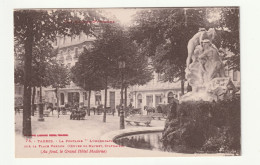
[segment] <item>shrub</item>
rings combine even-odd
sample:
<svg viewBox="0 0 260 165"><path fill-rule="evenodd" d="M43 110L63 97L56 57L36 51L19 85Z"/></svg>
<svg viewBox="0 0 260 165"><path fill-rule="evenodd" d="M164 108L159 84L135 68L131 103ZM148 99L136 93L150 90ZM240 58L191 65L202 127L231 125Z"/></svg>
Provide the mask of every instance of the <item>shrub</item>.
<svg viewBox="0 0 260 165"><path fill-rule="evenodd" d="M189 152L192 151L197 152L201 151L206 152L234 152L232 151L240 152L240 97L236 97L230 100L226 100L215 102L206 102L202 101L198 102L185 102L179 105L174 109L177 111L177 115L170 115L166 122L162 140L164 145L167 150L175 150L176 146L180 146ZM171 113L175 112L171 109Z"/></svg>

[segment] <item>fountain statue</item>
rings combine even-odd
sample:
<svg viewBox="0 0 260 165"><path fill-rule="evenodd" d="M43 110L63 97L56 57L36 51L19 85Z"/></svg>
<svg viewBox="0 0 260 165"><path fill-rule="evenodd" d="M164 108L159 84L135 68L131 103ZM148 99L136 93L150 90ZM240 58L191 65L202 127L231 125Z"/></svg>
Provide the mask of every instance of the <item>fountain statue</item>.
<svg viewBox="0 0 260 165"><path fill-rule="evenodd" d="M190 39L187 46L188 50L188 56L186 61L187 67L185 71L186 75L185 76L188 82L192 87L192 91L187 93L180 98L180 102L193 101L211 101L215 100L216 101L220 99L224 99L229 90L235 88L230 78L226 77L224 70L224 65L222 61L217 48L212 42L216 34L215 29L211 28L207 31L203 28ZM193 61L190 63L191 59Z"/></svg>

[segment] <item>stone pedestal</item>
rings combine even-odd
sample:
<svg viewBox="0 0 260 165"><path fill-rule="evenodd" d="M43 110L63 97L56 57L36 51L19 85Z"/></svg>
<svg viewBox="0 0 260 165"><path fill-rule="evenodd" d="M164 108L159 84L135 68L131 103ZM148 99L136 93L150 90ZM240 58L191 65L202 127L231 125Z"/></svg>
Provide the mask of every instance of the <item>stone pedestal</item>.
<svg viewBox="0 0 260 165"><path fill-rule="evenodd" d="M218 77L220 78L215 78L207 83L205 83L200 86L193 87L193 91L187 93L180 98L180 104L181 102L194 101L207 101L212 102L214 99L214 101L223 100L232 96L236 91L236 89L229 77Z"/></svg>

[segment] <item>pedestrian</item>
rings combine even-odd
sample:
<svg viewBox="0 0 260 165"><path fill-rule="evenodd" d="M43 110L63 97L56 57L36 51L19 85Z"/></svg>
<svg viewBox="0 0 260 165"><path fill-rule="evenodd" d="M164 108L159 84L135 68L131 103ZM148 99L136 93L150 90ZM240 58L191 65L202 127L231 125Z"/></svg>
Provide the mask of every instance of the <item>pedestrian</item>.
<svg viewBox="0 0 260 165"><path fill-rule="evenodd" d="M58 115L58 119L60 114L60 109L61 108L57 107Z"/></svg>

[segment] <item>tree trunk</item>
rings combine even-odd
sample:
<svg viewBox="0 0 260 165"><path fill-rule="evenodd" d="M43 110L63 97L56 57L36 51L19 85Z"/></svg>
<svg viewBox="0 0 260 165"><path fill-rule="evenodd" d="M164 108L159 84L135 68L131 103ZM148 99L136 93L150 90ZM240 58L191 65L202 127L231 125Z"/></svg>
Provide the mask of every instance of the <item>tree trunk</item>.
<svg viewBox="0 0 260 165"><path fill-rule="evenodd" d="M32 111L31 113L33 113L30 115L34 116L35 110L35 105L34 101L35 101L36 87L33 87L32 101L32 109L31 107Z"/></svg>
<svg viewBox="0 0 260 165"><path fill-rule="evenodd" d="M125 107L127 107L127 87L125 87Z"/></svg>
<svg viewBox="0 0 260 165"><path fill-rule="evenodd" d="M121 93L120 91L121 97L120 103L121 105L119 106L123 106L123 93L124 89L122 85L121 89Z"/></svg>
<svg viewBox="0 0 260 165"><path fill-rule="evenodd" d="M55 91L57 103L56 107L58 108L59 106L59 101L58 92L58 88L56 86Z"/></svg>
<svg viewBox="0 0 260 165"><path fill-rule="evenodd" d="M42 101L42 86L40 86L40 96L39 100L40 104L44 103Z"/></svg>
<svg viewBox="0 0 260 165"><path fill-rule="evenodd" d="M56 104L58 105L55 106L58 113L58 119L60 114L59 103L58 91L58 87L56 87L55 89L55 93L57 102Z"/></svg>
<svg viewBox="0 0 260 165"><path fill-rule="evenodd" d="M123 94L124 88L123 84L124 76L122 70L121 72L121 100L119 108L120 118L120 129L125 129L124 118L124 113L123 98Z"/></svg>
<svg viewBox="0 0 260 165"><path fill-rule="evenodd" d="M89 90L88 103L88 116L90 116L90 102L91 94L91 90Z"/></svg>
<svg viewBox="0 0 260 165"><path fill-rule="evenodd" d="M24 44L25 51L24 62L24 86L23 105L23 135L26 136L30 136L32 135L31 124L31 79L32 61L33 33L33 22L32 17L31 19L29 15L28 16L26 19L27 27L25 36L26 38Z"/></svg>
<svg viewBox="0 0 260 165"><path fill-rule="evenodd" d="M39 117L38 121L44 121L43 114L43 108L42 95L42 86L40 86L40 93L39 106Z"/></svg>
<svg viewBox="0 0 260 165"><path fill-rule="evenodd" d="M105 83L105 100L104 109L103 122L106 122L106 114L107 100L107 78L106 76Z"/></svg>

